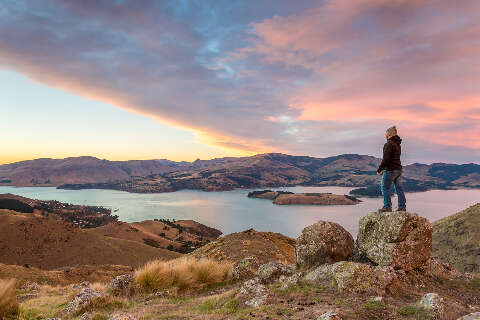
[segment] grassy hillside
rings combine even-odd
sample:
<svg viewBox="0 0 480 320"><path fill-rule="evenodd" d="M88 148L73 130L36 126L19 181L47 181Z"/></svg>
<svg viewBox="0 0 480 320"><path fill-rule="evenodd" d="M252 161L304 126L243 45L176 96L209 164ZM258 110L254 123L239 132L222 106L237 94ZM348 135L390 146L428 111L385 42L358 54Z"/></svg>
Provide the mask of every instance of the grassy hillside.
<svg viewBox="0 0 480 320"><path fill-rule="evenodd" d="M34 266L45 269L50 269L67 266L86 265L120 264L130 266L137 266L155 258L162 259L171 259L179 256L178 253L129 240L107 237L89 232L78 227L68 222L54 219L35 214L23 214L6 210L0 210L0 263Z"/></svg>
<svg viewBox="0 0 480 320"><path fill-rule="evenodd" d="M437 221L433 223L433 255L441 260L452 264L459 270L466 272L480 272L480 203L479 203L455 214Z"/></svg>

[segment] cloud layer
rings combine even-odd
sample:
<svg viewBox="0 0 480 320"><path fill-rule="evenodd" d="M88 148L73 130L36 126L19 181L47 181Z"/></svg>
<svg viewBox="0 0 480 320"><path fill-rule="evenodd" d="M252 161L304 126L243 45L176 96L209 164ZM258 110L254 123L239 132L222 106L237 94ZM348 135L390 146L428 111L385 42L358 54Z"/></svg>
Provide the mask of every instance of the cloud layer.
<svg viewBox="0 0 480 320"><path fill-rule="evenodd" d="M292 2L288 1L236 2L200 1L45 1L30 2L11 1L0 10L0 66L19 71L38 81L108 102L114 105L196 131L206 143L253 152L277 151L321 156L342 153L359 153L378 154L384 129L394 123L399 127L408 147L407 161L478 161L480 142L478 135L480 124L480 2L473 0L455 2L444 0L363 0L357 1L337 0Z"/></svg>

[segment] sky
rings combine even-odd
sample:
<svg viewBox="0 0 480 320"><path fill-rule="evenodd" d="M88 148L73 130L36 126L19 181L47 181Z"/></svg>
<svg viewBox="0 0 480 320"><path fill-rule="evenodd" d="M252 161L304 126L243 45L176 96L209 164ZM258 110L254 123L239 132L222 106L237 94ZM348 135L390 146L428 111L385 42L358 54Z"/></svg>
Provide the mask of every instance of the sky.
<svg viewBox="0 0 480 320"><path fill-rule="evenodd" d="M475 162L480 163L480 0L327 0L321 1L291 0L215 0L107 1L41 0L35 1L3 0L0 4L0 163L45 157L59 158L86 155L114 160L151 159L191 160L274 152L322 157L350 153L381 156L385 128L396 125L403 140L403 162Z"/></svg>

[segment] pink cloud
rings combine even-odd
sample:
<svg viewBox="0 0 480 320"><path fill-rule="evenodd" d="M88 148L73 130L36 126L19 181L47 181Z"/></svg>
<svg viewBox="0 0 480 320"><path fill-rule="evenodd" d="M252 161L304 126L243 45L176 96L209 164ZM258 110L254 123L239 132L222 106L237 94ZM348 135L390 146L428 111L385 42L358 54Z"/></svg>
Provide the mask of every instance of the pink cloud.
<svg viewBox="0 0 480 320"><path fill-rule="evenodd" d="M383 140L383 129L396 123L410 148L410 161L445 159L459 161L480 157L478 137L480 97L480 2L476 0L453 1L443 0L340 0L312 1L313 7L304 5L294 13L239 19L231 7L212 9L216 1L204 2L192 9L177 7L177 2L127 2L120 4L101 2L70 2L46 0L42 5L31 2L23 7L13 5L0 13L0 66L21 72L38 81L102 101L198 132L204 142L251 153L273 151L322 156L344 153L378 154ZM273 6L257 4L264 13ZM293 6L287 1L281 7ZM249 27L239 21L250 21Z"/></svg>
<svg viewBox="0 0 480 320"><path fill-rule="evenodd" d="M290 105L299 110L298 121L368 121L404 123L411 137L422 134L431 142L452 146L480 147L480 138L475 134L480 128L477 116L468 112L480 103L480 89L480 2L472 0L458 2L421 0L415 1L402 0L396 1L387 0L357 1L338 0L328 1L302 13L285 17L274 17L252 25L254 37L251 46L240 50L244 57L258 55L265 64L284 64L285 71L284 76L288 78L288 71L294 68L302 68L311 72L304 85L296 90L288 97ZM432 127L438 129L435 136L427 134ZM466 122L472 125L466 126L450 124Z"/></svg>

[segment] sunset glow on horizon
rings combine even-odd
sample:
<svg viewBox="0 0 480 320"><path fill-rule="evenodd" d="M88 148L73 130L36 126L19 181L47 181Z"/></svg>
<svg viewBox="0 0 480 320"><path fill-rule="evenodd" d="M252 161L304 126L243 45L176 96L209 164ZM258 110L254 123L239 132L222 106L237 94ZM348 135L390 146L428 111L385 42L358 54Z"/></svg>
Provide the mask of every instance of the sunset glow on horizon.
<svg viewBox="0 0 480 320"><path fill-rule="evenodd" d="M404 162L480 162L480 1L417 0L233 1L69 1L45 0L32 2L6 0L0 7L0 106L2 130L0 164L45 157L93 156L113 160L151 159L192 160L273 152L322 157L350 153L380 155L386 127L396 125L405 144Z"/></svg>

